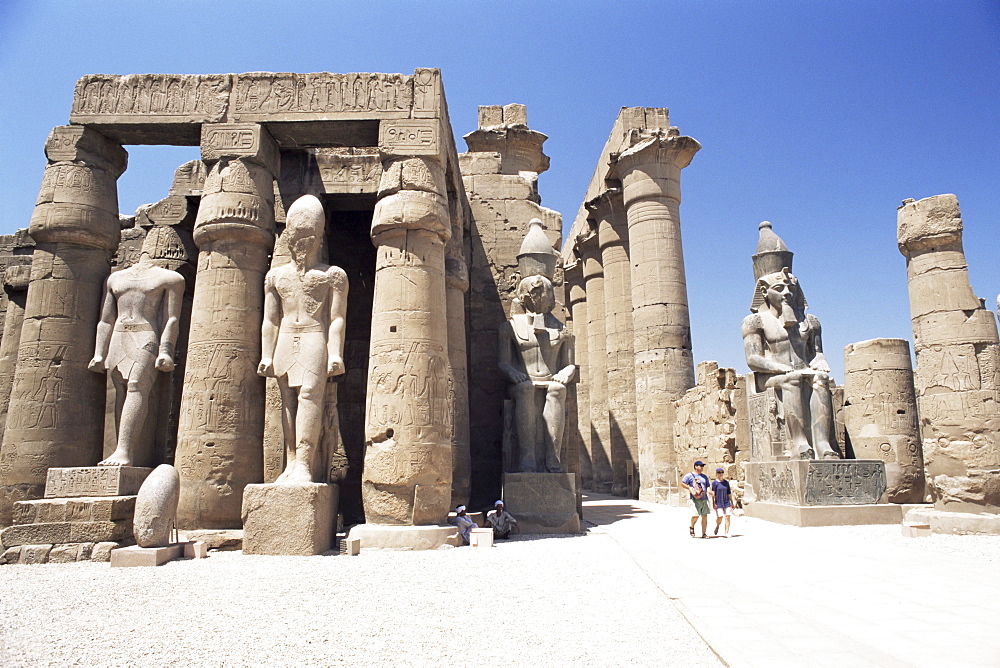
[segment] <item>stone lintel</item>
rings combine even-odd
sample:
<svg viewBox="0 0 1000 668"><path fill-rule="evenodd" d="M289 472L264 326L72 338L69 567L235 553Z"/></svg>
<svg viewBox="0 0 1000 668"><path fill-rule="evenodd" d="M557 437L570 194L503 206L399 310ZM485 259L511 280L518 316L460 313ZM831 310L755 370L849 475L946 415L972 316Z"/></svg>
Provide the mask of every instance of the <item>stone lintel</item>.
<svg viewBox="0 0 1000 668"><path fill-rule="evenodd" d="M933 247L938 250L940 245L948 243L957 244L957 250L962 251L961 242L963 227L958 200L954 194L942 194L915 201L906 199L897 210L897 242L901 253L908 257L913 253Z"/></svg>
<svg viewBox="0 0 1000 668"><path fill-rule="evenodd" d="M91 128L79 126L57 126L50 132L45 145L45 154L51 163L64 162L80 163L110 172L115 179L124 172L127 166L128 156L127 151L118 143L111 140L101 133Z"/></svg>
<svg viewBox="0 0 1000 668"><path fill-rule="evenodd" d="M443 152L443 141L440 120L431 118L422 119L399 119L387 120L380 123L379 130L378 146L383 158L406 156L433 156L440 157Z"/></svg>
<svg viewBox="0 0 1000 668"><path fill-rule="evenodd" d="M202 125L201 144L202 159L208 164L223 158L240 158L259 164L275 175L280 174L280 156L277 144L263 125L255 123L222 123Z"/></svg>
<svg viewBox="0 0 1000 668"><path fill-rule="evenodd" d="M136 495L142 483L152 470L151 468L137 467L95 466L91 467L54 467L48 469L45 488L45 498L74 497L116 496Z"/></svg>

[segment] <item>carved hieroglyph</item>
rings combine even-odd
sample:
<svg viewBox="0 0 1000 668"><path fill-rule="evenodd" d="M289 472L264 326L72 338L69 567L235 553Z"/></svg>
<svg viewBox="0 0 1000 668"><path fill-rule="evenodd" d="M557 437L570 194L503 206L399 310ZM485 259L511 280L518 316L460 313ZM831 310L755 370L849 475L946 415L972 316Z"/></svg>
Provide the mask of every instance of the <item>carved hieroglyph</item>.
<svg viewBox="0 0 1000 668"><path fill-rule="evenodd" d="M674 401L695 383L679 211L681 169L689 165L701 145L691 137L680 136L676 128L653 129L634 133L629 147L617 157L616 170L621 180L629 233L633 330L634 336L636 417L639 448L640 498L652 501L664 501L666 491L676 486L677 474L676 456L673 445Z"/></svg>
<svg viewBox="0 0 1000 668"><path fill-rule="evenodd" d="M949 193L916 201L907 199L898 210L897 232L898 246L906 261L916 364L915 380L928 487L937 506L955 510L1000 512L1000 352L996 317L971 290L962 242L962 221L957 198Z"/></svg>
<svg viewBox="0 0 1000 668"><path fill-rule="evenodd" d="M371 333L366 416L367 449L364 464L362 493L367 523L388 525L422 525L442 523L446 519L451 498L452 454L452 406L446 309L445 244L452 235L443 168L438 157L403 155L389 156L383 163L384 169L372 225L372 239L378 248Z"/></svg>
<svg viewBox="0 0 1000 668"><path fill-rule="evenodd" d="M103 436L104 383L86 369L92 354L103 283L110 270L110 258L118 244L120 231L116 181L125 168L128 154L119 146L93 130L73 125L54 128L45 146L48 162L29 230L37 244L32 261L31 276L6 427L0 454L0 524L9 523L12 502L42 496L47 468L54 466L89 466L99 460Z"/></svg>
<svg viewBox="0 0 1000 668"><path fill-rule="evenodd" d="M572 335L552 313L556 301L550 277L554 272L558 256L549 243L539 219L532 219L518 257L519 269L522 276L507 326L500 329L498 358L500 369L512 385L510 390L514 400L514 427L517 435L518 457L508 456L514 472L537 472L560 473L564 471L560 458L566 419L566 388L575 378L575 370Z"/></svg>
<svg viewBox="0 0 1000 668"><path fill-rule="evenodd" d="M277 167L277 147L265 128L242 124L229 130L240 134L249 127L253 138L241 147L230 147L226 126L202 126L203 155L212 166L205 181L193 237L199 248L198 275L193 302L184 389L181 403L176 460L182 487L178 516L179 528L240 528L242 495L245 484L263 481L262 447L264 384L256 369L260 359L263 294L261 288L274 240L274 199L273 174Z"/></svg>
<svg viewBox="0 0 1000 668"><path fill-rule="evenodd" d="M760 235L756 253L753 257L754 273L757 282L751 309L752 313L743 320L742 329L747 364L752 371L755 387L748 388L748 392L757 393L773 390L776 403L774 417L787 431L791 447L780 456L804 459L839 458L834 429L830 369L823 353L820 324L815 316L805 313L807 305L798 281L791 273L792 255L783 242L771 229L771 224L766 221L759 225Z"/></svg>
<svg viewBox="0 0 1000 668"><path fill-rule="evenodd" d="M321 201L313 195L303 195L289 208L284 236L292 261L269 270L264 281L264 312L262 332L262 358L258 368L259 375L276 378L282 402L282 425L287 467L275 482L280 483L326 482L329 469L329 457L321 451L326 392L336 392L336 387L329 387L328 378L344 373L343 351L347 290L347 278L344 270L319 262L319 254L326 220Z"/></svg>
<svg viewBox="0 0 1000 668"><path fill-rule="evenodd" d="M844 418L855 456L859 459L880 459L886 463L887 499L895 503L921 503L924 496L924 477L922 451L917 418L917 408L909 346L907 341L900 339L874 339L847 345L844 352L845 382Z"/></svg>
<svg viewBox="0 0 1000 668"><path fill-rule="evenodd" d="M110 466L147 466L151 464L152 442L140 442L144 422L150 407L157 372L171 372L174 368L174 354L179 328L184 279L179 273L155 264L159 257L158 248L183 247L175 231L168 227L154 227L147 234L137 263L108 277L105 287L101 318L97 328L94 356L87 368L97 373L109 372L116 391L115 413L118 430L117 447L114 453L99 464ZM163 238L174 238L174 244L163 242Z"/></svg>

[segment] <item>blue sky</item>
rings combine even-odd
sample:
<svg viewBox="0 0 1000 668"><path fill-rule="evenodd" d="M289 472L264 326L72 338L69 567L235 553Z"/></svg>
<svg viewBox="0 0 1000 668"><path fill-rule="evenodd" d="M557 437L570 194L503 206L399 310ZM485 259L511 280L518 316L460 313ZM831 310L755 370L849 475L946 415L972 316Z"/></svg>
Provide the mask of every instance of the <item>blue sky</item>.
<svg viewBox="0 0 1000 668"><path fill-rule="evenodd" d="M795 268L812 309L824 325L825 349L840 382L844 344L876 337L911 338L904 262L895 245L895 209L901 200L951 192L959 197L965 222L965 244L974 291L994 309L1000 281L1000 3L982 1L758 2L373 2L225 2L59 2L4 0L0 5L0 181L2 234L27 225L44 167L43 143L52 126L66 124L75 80L86 73L294 71L376 71L411 73L415 67L440 67L460 151L466 147L460 137L475 128L478 104L526 103L531 127L546 134L551 167L538 181L544 204L562 213L568 228L620 106L669 106L672 123L704 145L684 174L681 212L695 357L745 369L738 325L748 310L753 284L750 261L760 220L770 220L795 254ZM127 212L164 196L175 166L198 155L195 147L130 147L130 168L119 181L121 210Z"/></svg>

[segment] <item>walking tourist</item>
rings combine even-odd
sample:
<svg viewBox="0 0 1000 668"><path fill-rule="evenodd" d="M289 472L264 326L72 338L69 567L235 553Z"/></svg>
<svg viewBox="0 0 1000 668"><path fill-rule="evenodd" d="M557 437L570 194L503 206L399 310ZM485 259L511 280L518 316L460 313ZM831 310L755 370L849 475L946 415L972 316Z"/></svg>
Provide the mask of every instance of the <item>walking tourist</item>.
<svg viewBox="0 0 1000 668"><path fill-rule="evenodd" d="M725 529L725 537L730 537L730 529L731 517L733 512L731 491L729 482L725 477L724 469L719 466L716 470L715 480L711 482L712 500L716 518L716 523L714 531L714 535L718 535L720 527L724 519Z"/></svg>
<svg viewBox="0 0 1000 668"><path fill-rule="evenodd" d="M693 464L693 471L685 475L681 481L681 485L689 491L690 501L692 509L692 516L690 526L690 536L695 538L695 526L700 517L701 523L701 538L707 538L707 517L710 513L709 496L711 492L708 478L703 472L705 464L699 460Z"/></svg>

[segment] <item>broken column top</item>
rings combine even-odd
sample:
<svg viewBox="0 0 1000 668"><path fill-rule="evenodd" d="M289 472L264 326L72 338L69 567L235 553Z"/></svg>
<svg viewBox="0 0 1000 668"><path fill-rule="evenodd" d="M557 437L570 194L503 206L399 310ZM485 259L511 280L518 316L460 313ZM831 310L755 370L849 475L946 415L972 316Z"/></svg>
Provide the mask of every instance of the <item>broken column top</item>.
<svg viewBox="0 0 1000 668"><path fill-rule="evenodd" d="M900 252L906 255L920 246L920 242L956 242L960 244L963 227L958 199L954 194L942 194L919 200L905 199L897 210L897 240Z"/></svg>
<svg viewBox="0 0 1000 668"><path fill-rule="evenodd" d="M542 146L548 137L544 134L528 128L526 106L522 104L509 104L505 106L495 105L479 106L478 129L464 136L470 152L486 152L499 154L501 161L501 174L514 175L526 172L541 173L549 168L549 158L543 153Z"/></svg>

